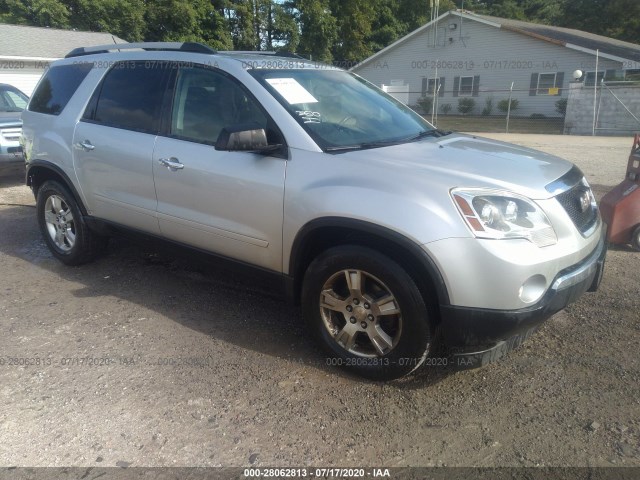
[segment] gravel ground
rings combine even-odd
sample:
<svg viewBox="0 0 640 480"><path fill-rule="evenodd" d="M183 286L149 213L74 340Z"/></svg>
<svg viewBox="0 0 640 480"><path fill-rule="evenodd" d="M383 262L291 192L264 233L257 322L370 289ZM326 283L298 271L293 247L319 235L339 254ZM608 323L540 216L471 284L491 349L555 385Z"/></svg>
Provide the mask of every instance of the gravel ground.
<svg viewBox="0 0 640 480"><path fill-rule="evenodd" d="M77 268L65 267L52 258L41 239L34 216L33 199L18 173L0 178L0 359L0 466L372 466L640 466L640 294L640 254L626 247L610 248L602 287L550 319L536 335L501 361L479 370L455 372L425 368L410 378L387 384L365 381L328 366L301 326L299 309L287 305L269 291L224 272L121 240L113 241L106 256L92 264ZM631 143L630 138L554 137L527 135L490 135L557 154L579 163L600 196L622 179Z"/></svg>

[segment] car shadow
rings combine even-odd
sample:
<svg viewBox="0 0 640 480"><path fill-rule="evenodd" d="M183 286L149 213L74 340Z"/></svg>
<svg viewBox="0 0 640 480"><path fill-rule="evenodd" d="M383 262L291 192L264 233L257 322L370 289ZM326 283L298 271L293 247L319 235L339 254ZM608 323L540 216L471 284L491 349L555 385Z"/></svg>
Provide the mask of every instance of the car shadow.
<svg viewBox="0 0 640 480"><path fill-rule="evenodd" d="M15 163L17 164L0 165L0 188L11 187L25 184L25 167L23 163Z"/></svg>
<svg viewBox="0 0 640 480"><path fill-rule="evenodd" d="M26 206L8 206L0 209L0 252L28 262L38 268L47 270L76 285L81 285L71 293L79 299L103 296L129 302L153 311L190 329L247 350L282 359L356 382L377 384L330 365L330 361L306 331L299 308L287 303L276 286L209 262L201 255L196 257L185 252L175 252L154 243L144 243L119 237L112 238L106 253L92 263L78 267L65 267L53 257L47 248L38 229L33 209ZM408 377L392 384L399 389L423 388L441 381L455 371L449 369L424 367Z"/></svg>

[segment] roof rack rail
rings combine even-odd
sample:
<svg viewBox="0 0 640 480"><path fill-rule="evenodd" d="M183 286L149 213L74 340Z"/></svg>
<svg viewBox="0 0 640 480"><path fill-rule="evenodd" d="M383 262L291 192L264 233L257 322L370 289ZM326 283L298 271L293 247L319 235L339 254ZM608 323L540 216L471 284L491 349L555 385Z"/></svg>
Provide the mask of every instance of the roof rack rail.
<svg viewBox="0 0 640 480"><path fill-rule="evenodd" d="M108 53L112 51L139 49L151 51L177 51L193 53L198 53L213 54L217 53L215 50L203 44L195 42L139 42L135 43L124 43L110 44L97 46L76 48L67 54L64 58L69 58L93 54L104 53Z"/></svg>
<svg viewBox="0 0 640 480"><path fill-rule="evenodd" d="M294 52L284 51L243 51L229 50L227 51L218 51L215 53L222 54L247 54L258 55L277 56L291 58L305 59L307 58Z"/></svg>

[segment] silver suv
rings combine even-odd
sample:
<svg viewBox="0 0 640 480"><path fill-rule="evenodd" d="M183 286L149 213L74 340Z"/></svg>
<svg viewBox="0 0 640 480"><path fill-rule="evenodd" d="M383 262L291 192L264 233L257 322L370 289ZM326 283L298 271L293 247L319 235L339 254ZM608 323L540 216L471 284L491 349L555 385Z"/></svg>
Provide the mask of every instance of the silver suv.
<svg viewBox="0 0 640 480"><path fill-rule="evenodd" d="M472 367L486 364L520 343L546 319L600 283L605 256L604 229L592 191L579 170L570 162L529 149L471 136L439 131L411 110L356 75L299 58L255 53L216 52L199 44L147 43L77 49L51 66L38 85L23 116L23 140L27 166L27 182L37 198L37 218L44 237L54 256L69 266L91 261L105 246L109 234L130 229L266 272L301 307L309 329L329 351L329 362L373 379L393 379L409 373L424 363Z"/></svg>

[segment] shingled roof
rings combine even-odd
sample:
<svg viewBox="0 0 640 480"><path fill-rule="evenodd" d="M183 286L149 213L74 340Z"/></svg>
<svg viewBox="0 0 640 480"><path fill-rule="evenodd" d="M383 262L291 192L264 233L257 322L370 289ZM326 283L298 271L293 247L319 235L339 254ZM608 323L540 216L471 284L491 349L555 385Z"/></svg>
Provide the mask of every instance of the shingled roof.
<svg viewBox="0 0 640 480"><path fill-rule="evenodd" d="M99 32L89 32L4 24L0 24L0 57L12 57L53 59L62 58L73 49L78 47L120 43L127 43L122 39L114 36L109 33Z"/></svg>
<svg viewBox="0 0 640 480"><path fill-rule="evenodd" d="M467 12L469 15L480 18L493 23L499 24L501 28L531 36L539 39L566 46L567 44L594 51L598 50L603 53L619 57L628 60L640 62L640 45L635 44L578 30L533 23L484 15L479 15Z"/></svg>

